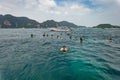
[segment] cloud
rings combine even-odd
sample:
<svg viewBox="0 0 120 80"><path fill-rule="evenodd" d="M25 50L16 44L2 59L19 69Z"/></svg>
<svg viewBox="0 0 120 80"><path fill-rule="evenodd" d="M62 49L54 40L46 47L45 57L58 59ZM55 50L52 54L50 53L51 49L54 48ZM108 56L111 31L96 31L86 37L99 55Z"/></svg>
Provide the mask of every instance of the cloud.
<svg viewBox="0 0 120 80"><path fill-rule="evenodd" d="M120 0L13 0L15 1L9 0L2 0L0 3L0 13L3 14L12 14L16 16L26 16L33 19L38 20L40 22L50 19L53 19L59 21L65 20L76 23L76 24L80 25L93 26L102 23L109 23L113 24L120 25L119 20L120 22L120 14L119 16L120 10Z"/></svg>
<svg viewBox="0 0 120 80"><path fill-rule="evenodd" d="M79 15L84 15L89 13L93 10L89 8L88 8L83 5L80 5L74 4L70 6L71 12L77 12ZM75 14L77 13L73 13Z"/></svg>
<svg viewBox="0 0 120 80"><path fill-rule="evenodd" d="M33 8L34 6L34 9L37 4L37 1L35 0L24 0L24 3L23 1L25 8L29 9L27 8Z"/></svg>
<svg viewBox="0 0 120 80"><path fill-rule="evenodd" d="M91 0L92 4L96 5L100 7L104 7L117 6L115 5L119 6L118 5L120 6L120 0Z"/></svg>
<svg viewBox="0 0 120 80"><path fill-rule="evenodd" d="M116 1L120 6L120 0L116 0Z"/></svg>
<svg viewBox="0 0 120 80"><path fill-rule="evenodd" d="M56 14L60 14L64 15L62 14L67 15L70 13L73 13L73 15L78 14L80 15L88 13L91 11L90 9L81 4L69 3L69 4L66 2L61 3L64 5L62 6L57 5L57 2L56 4L54 0L39 0L39 4L38 7L39 5L39 10L44 12ZM76 11L80 11L76 13L75 14Z"/></svg>
<svg viewBox="0 0 120 80"><path fill-rule="evenodd" d="M24 7L26 6L24 6L22 1L18 0L13 1L9 0L4 0L0 2L0 13L3 14L7 14L18 13L22 10L24 10Z"/></svg>
<svg viewBox="0 0 120 80"><path fill-rule="evenodd" d="M50 10L50 11L54 10L57 6L55 2L53 1L55 0L38 0L39 4L38 5L39 10L42 11L46 11Z"/></svg>

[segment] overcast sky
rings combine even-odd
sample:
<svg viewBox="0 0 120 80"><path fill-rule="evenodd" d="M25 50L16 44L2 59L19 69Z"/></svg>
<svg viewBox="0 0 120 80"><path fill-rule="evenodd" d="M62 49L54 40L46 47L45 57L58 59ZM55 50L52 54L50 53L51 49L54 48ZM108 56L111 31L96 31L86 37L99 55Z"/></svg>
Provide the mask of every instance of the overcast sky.
<svg viewBox="0 0 120 80"><path fill-rule="evenodd" d="M103 23L109 23L115 25L120 25L120 0L0 0L0 14L11 14L15 16L25 16L38 21L38 22L42 22L46 20L50 20L52 19L56 21L67 21L72 22L78 25L89 26L94 26Z"/></svg>

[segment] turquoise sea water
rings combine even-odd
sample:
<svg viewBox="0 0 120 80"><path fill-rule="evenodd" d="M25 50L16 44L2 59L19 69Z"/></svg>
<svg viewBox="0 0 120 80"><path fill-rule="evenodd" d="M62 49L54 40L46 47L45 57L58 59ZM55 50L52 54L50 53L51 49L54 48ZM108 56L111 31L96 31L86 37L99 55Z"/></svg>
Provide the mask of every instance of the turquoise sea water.
<svg viewBox="0 0 120 80"><path fill-rule="evenodd" d="M120 29L97 29L89 28L81 29L77 28L79 29L75 29L71 32L52 32L47 29L0 29L0 80L119 80L120 78ZM69 50L65 53L60 51L61 46L64 46L62 45L66 45L68 49ZM78 37L82 36L83 37L83 41L81 44ZM109 42L107 39L111 38L109 37L112 37L112 42ZM48 38L47 36L44 37L41 35L45 34L43 33L48 34ZM68 34L72 35L72 39L69 38ZM31 38L30 34L34 34L33 38ZM57 38L57 35L61 36L61 38ZM53 36L50 35L52 34Z"/></svg>

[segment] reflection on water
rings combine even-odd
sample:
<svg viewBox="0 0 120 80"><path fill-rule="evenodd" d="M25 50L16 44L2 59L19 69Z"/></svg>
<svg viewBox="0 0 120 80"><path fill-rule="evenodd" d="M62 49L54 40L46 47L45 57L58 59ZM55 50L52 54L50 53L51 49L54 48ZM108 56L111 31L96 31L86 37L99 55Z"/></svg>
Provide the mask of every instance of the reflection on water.
<svg viewBox="0 0 120 80"><path fill-rule="evenodd" d="M0 32L0 80L119 80L120 76L120 29L98 29L86 28L84 29L74 29L74 31L70 32L52 32L46 29L1 29ZM60 47L62 46L65 45L68 47L68 52L64 53L60 51ZM112 42L108 42L108 40L111 36L112 38ZM82 43L80 43L80 37L84 38L83 39ZM49 35L47 36L43 36L44 33ZM31 39L31 34L33 34L33 36ZM69 35L72 36L70 40ZM56 37L59 35L59 38Z"/></svg>

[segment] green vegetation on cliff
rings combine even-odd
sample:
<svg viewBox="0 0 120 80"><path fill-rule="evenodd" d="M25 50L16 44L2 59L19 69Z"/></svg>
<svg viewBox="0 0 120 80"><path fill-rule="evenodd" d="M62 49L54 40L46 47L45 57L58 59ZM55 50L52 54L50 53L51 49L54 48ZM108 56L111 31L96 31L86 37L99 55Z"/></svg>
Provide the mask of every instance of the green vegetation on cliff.
<svg viewBox="0 0 120 80"><path fill-rule="evenodd" d="M99 24L99 25L92 27L95 28L120 28L120 26L116 26L109 24Z"/></svg>
<svg viewBox="0 0 120 80"><path fill-rule="evenodd" d="M53 20L48 20L42 23L40 23L34 20L30 19L26 17L16 17L9 14L5 15L0 15L0 28L24 28L22 27L27 28L44 28L57 27L64 26L76 28L80 27L78 28L82 27L84 26L78 26L72 23L65 21L57 22Z"/></svg>
<svg viewBox="0 0 120 80"><path fill-rule="evenodd" d="M26 17L17 17L7 14L9 15L3 15L5 16L1 15L0 16L0 27L3 28L23 28L21 27L30 28L35 28L40 27L40 23L37 22L37 21L30 19Z"/></svg>

